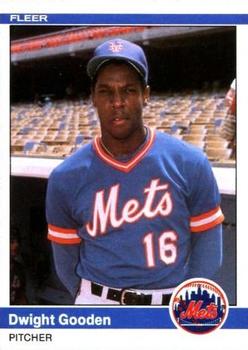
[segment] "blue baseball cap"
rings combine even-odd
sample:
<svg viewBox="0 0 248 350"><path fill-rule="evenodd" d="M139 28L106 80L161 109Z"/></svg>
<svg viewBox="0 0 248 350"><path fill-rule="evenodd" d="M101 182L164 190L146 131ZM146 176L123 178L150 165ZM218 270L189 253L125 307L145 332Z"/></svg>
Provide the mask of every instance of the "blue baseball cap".
<svg viewBox="0 0 248 350"><path fill-rule="evenodd" d="M93 79L103 64L110 61L117 60L125 61L133 67L141 76L147 85L148 79L148 66L146 57L144 52L142 48L136 44L132 42L122 39L116 38L107 41L97 47L94 52L93 58L88 62L87 67L87 72L90 78Z"/></svg>

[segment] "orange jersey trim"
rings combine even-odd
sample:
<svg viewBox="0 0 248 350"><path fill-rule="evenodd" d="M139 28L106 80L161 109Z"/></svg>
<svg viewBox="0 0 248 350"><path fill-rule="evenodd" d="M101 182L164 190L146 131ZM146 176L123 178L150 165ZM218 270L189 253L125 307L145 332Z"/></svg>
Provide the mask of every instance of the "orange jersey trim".
<svg viewBox="0 0 248 350"><path fill-rule="evenodd" d="M48 239L54 242L62 244L78 244L81 242L81 238L78 236L77 231L76 229L71 229L63 228L48 224Z"/></svg>
<svg viewBox="0 0 248 350"><path fill-rule="evenodd" d="M224 216L222 212L220 207L218 205L218 207L203 214L193 217L191 217L190 224L190 228L191 232L199 232L208 230L223 222L224 218Z"/></svg>
<svg viewBox="0 0 248 350"><path fill-rule="evenodd" d="M79 244L81 243L81 239L79 238L69 239L65 239L57 237L55 237L52 235L48 234L47 238L49 238L47 239L56 243L63 244Z"/></svg>
<svg viewBox="0 0 248 350"><path fill-rule="evenodd" d="M151 147L154 141L155 137L155 131L149 128L150 132L150 136L148 140L142 148L135 156L135 157L130 160L126 162L122 162L118 161L113 158L108 154L106 152L101 145L100 138L99 136L95 137L93 144L95 150L98 156L106 163L119 170L127 173L128 172L132 170L141 160L149 150Z"/></svg>

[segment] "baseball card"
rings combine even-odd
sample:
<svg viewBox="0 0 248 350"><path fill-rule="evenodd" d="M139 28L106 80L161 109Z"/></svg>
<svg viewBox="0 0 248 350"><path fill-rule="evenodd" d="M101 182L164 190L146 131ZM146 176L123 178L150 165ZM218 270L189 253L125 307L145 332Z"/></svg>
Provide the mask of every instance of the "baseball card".
<svg viewBox="0 0 248 350"><path fill-rule="evenodd" d="M194 0L158 0L153 3L101 1L93 0L82 5L74 1L44 1L38 4L35 0L0 4L0 99L1 103L0 134L1 163L0 182L0 278L1 282L0 305L0 349L81 349L85 346L95 350L136 348L161 350L165 348L184 349L217 347L221 349L233 350L237 348L237 340L246 345L248 338L248 318L246 264L247 237L245 227L247 187L245 178L246 140L245 118L247 106L248 6L240 0L234 3L226 0L211 4Z"/></svg>

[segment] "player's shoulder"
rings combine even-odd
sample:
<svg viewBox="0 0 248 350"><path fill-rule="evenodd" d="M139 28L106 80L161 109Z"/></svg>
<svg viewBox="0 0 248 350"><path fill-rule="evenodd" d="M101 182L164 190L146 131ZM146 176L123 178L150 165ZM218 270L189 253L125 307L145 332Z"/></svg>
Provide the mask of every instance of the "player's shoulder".
<svg viewBox="0 0 248 350"><path fill-rule="evenodd" d="M79 174L84 172L85 173L89 167L91 163L92 157L92 143L90 143L83 146L63 161L56 167L53 170L50 176L50 180L53 179L59 180L59 179L63 180L65 178L70 179L72 176L73 178Z"/></svg>
<svg viewBox="0 0 248 350"><path fill-rule="evenodd" d="M182 140L177 138L174 136L163 132L157 131L156 134L156 146L160 151L165 153L168 156L170 156L174 158L178 158L178 157L183 160L192 160L194 161L198 159L201 160L206 159L206 157L202 150L193 145L190 144Z"/></svg>

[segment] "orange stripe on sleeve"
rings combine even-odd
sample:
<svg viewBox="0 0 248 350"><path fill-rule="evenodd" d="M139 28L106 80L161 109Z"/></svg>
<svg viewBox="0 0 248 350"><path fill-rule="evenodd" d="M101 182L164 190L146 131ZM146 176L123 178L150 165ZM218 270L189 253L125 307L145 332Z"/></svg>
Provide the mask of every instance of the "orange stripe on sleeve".
<svg viewBox="0 0 248 350"><path fill-rule="evenodd" d="M220 211L220 207L219 206L207 212L197 216L191 217L191 222L193 222L201 220L209 217L213 215L218 212L219 209Z"/></svg>
<svg viewBox="0 0 248 350"><path fill-rule="evenodd" d="M205 213L191 218L190 223L190 228L191 232L201 232L210 229L223 222L224 218L224 216L220 208L221 207L218 207L214 209Z"/></svg>
<svg viewBox="0 0 248 350"><path fill-rule="evenodd" d="M77 231L76 229L71 229L63 228L48 224L48 239L54 242L62 244L78 244L81 242L81 238L78 236Z"/></svg>
<svg viewBox="0 0 248 350"><path fill-rule="evenodd" d="M55 237L52 235L48 234L48 238L51 242L52 241L56 243L63 244L79 244L81 243L81 239L78 237L79 238L68 239L64 239L59 237Z"/></svg>

